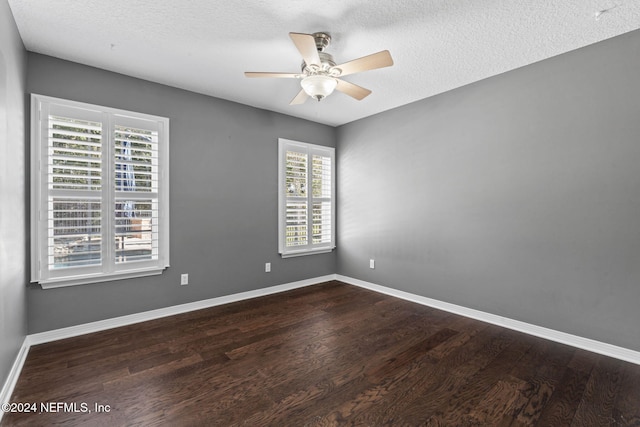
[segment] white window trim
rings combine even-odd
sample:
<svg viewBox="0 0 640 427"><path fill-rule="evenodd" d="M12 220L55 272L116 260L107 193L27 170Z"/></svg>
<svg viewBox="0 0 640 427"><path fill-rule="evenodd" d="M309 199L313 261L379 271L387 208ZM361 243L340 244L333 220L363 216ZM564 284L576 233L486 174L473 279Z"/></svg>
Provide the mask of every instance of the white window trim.
<svg viewBox="0 0 640 427"><path fill-rule="evenodd" d="M31 263L31 282L40 284L43 289L62 287L148 276L161 274L169 265L169 118L162 117L35 94L31 94ZM70 271L68 276L52 277L39 267L46 252L46 219L46 210L48 191L47 175L41 171L43 166L48 159L46 145L43 141L43 131L42 110L52 104L56 104L101 113L105 116L129 117L157 123L159 130L159 156L158 160L159 176L158 202L159 206L159 242L158 259L153 261L133 263L133 265L117 270L112 266L108 266L100 271L88 268L85 274L77 274L78 270ZM115 188L111 182L112 175L108 172L103 180L109 183L107 191L114 193L103 201L115 201ZM107 235L115 235L115 223L111 222ZM113 157L113 146L107 155ZM112 256L108 254L105 259L112 260Z"/></svg>
<svg viewBox="0 0 640 427"><path fill-rule="evenodd" d="M336 180L335 148L279 138L278 151L278 243L279 254L282 258L286 258L318 254L331 252L335 249L336 233L336 194L335 192ZM307 176L307 188L310 189L311 170L310 166L313 153L331 157L331 174L332 178L331 185L331 242L323 244L313 244L311 236L312 216L311 202L313 199L311 191L307 191L308 209L307 219L309 232L309 244L303 247L287 248L285 244L286 238L286 208L285 173L286 175L285 155L287 150L294 147L308 154L308 158L309 172Z"/></svg>

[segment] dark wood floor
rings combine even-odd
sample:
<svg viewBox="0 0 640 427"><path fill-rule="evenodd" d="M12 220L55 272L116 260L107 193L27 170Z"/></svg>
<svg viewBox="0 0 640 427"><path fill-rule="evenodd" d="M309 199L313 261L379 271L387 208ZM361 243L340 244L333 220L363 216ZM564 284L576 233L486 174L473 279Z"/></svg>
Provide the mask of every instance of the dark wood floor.
<svg viewBox="0 0 640 427"><path fill-rule="evenodd" d="M101 425L178 426L186 425L255 426L323 426L346 425L379 426L610 426L640 426L640 366L609 358L340 283L331 282L280 294L179 315L32 347L13 395L12 402L48 403L61 412L5 414L1 426Z"/></svg>

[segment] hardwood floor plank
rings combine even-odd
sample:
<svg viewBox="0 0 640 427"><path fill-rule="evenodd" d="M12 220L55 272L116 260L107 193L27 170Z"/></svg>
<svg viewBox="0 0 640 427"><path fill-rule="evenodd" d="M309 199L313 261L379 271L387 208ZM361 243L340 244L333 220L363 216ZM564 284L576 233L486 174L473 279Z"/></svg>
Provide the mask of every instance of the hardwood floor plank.
<svg viewBox="0 0 640 427"><path fill-rule="evenodd" d="M470 423L476 423L480 425L499 425L505 417L511 410L523 393L527 386L525 381L512 377L506 377L505 379L497 381L483 397L474 409L470 413L468 419ZM513 419L508 416L507 418Z"/></svg>
<svg viewBox="0 0 640 427"><path fill-rule="evenodd" d="M511 374L525 381L526 386L521 390L520 399L513 406L510 413L506 414L501 424L515 426L530 426L536 424L544 408L553 394L557 385L561 380L567 368L567 364L573 359L575 349L567 346L542 340L538 338L522 336L522 339L530 339L539 345L532 345L532 349L538 349L538 351L529 351L521 361L516 369L512 370ZM507 424L507 418L513 418L513 421Z"/></svg>
<svg viewBox="0 0 640 427"><path fill-rule="evenodd" d="M439 346L459 333L450 329L445 328L429 336L401 352L386 360L377 366L371 371L366 373L369 379L372 383L377 383L385 378L393 375L398 369L398 367L407 365L432 349Z"/></svg>
<svg viewBox="0 0 640 427"><path fill-rule="evenodd" d="M549 400L543 408L538 423L542 425L556 426L560 427L565 426L570 426L572 422L588 381L590 374L569 368L565 372L563 377L559 382Z"/></svg>
<svg viewBox="0 0 640 427"><path fill-rule="evenodd" d="M295 408L296 413L303 413L310 406L315 406L317 400L322 399L326 402L337 395L342 395L348 392L355 393L370 385L364 378L365 373L373 364L380 363L385 356L389 357L412 341L393 339L392 331L403 330L402 325L410 327L410 321L414 315L405 311L391 310L379 317L378 321L383 318L386 323L392 320L396 320L387 330L376 328L364 329L368 332L362 336L346 335L346 351L337 354L331 353L332 359L325 361L312 377L317 381L312 389L304 388L305 383L283 383L279 388L283 391L274 393L285 396L276 405L282 415L287 415L287 422L295 422L289 409ZM358 366L354 370L353 361L361 361L362 365ZM376 325L370 319L363 327ZM323 380L328 374L334 380L330 381ZM250 422L259 422L262 418L250 419ZM286 391L297 390L292 394L286 395ZM309 398L309 391L313 396L313 400ZM341 348L344 345L337 343Z"/></svg>
<svg viewBox="0 0 640 427"><path fill-rule="evenodd" d="M326 426L349 425L376 426L549 426L640 425L640 367L349 285L334 281L318 285L168 317L32 347L10 401L88 405L92 412L66 410L37 413L6 413L1 426L198 426Z"/></svg>
<svg viewBox="0 0 640 427"><path fill-rule="evenodd" d="M632 426L636 426L640 427L640 373L636 366L629 363L622 368L622 380L620 386L620 390L615 400L613 415L614 421L619 425Z"/></svg>
<svg viewBox="0 0 640 427"><path fill-rule="evenodd" d="M437 362L430 356L431 350L404 367L395 375L405 375L408 379L404 385L393 391L385 405L381 405L376 410L381 418L387 422L396 422L400 419L406 420L411 419L414 424L423 422L436 412L438 408L446 404L459 389L463 385L467 383L469 378L483 368L493 359L493 355L483 350L492 346L500 333L500 328L490 327L484 329L477 335L464 347L457 348L447 359Z"/></svg>
<svg viewBox="0 0 640 427"><path fill-rule="evenodd" d="M367 382L362 382L361 391L350 400L340 404L330 418L337 421L351 419L362 421L362 417L376 416L386 413L386 407L397 391L412 382L414 383L418 381L417 369L406 371L398 371L389 363L402 365L422 353L420 349L427 349L435 345L442 340L443 336L447 336L448 332L427 338L427 339L387 360L373 369L364 371Z"/></svg>
<svg viewBox="0 0 640 427"><path fill-rule="evenodd" d="M433 359L434 363L444 359L450 355L453 351L466 345L466 343L473 339L482 329L477 330L461 332L429 352L429 357ZM484 324L485 329L489 324Z"/></svg>
<svg viewBox="0 0 640 427"><path fill-rule="evenodd" d="M608 426L615 423L613 416L613 405L621 385L621 371L624 364L617 361L613 361L605 357L601 357L592 371L586 386L571 426Z"/></svg>
<svg viewBox="0 0 640 427"><path fill-rule="evenodd" d="M508 373L532 345L528 342L514 341L512 331L507 331L497 335L480 353L485 361L472 375L465 375L456 384L455 392L429 417L429 422L436 422L451 425L477 424L476 414L480 411L479 404L500 380L508 378ZM416 412L416 416L423 417L424 416Z"/></svg>

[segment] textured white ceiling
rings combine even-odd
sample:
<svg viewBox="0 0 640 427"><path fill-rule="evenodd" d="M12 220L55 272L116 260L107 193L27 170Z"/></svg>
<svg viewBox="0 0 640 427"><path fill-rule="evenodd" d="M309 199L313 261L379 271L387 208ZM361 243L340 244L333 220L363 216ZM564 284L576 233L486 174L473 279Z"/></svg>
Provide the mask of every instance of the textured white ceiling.
<svg viewBox="0 0 640 427"><path fill-rule="evenodd" d="M26 48L32 51L331 125L343 124L640 28L640 0L393 0L326 0L322 1L246 0L241 1L197 0L8 0ZM361 102L337 92L319 103L309 99L304 105L288 106L289 101L299 92L298 80L289 79L247 79L243 71L300 72L301 57L288 36L289 32L313 33L320 31L329 32L334 40L327 50L340 63L386 49L391 51L395 66L348 76L344 79L370 89L374 92Z"/></svg>

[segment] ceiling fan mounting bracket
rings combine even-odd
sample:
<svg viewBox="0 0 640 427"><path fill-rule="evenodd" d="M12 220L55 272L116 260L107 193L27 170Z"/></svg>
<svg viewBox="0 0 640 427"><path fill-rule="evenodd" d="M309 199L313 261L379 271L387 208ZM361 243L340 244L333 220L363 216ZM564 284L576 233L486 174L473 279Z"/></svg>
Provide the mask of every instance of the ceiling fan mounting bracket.
<svg viewBox="0 0 640 427"><path fill-rule="evenodd" d="M329 45L331 41L331 35L325 32L317 32L312 34L313 39L314 38L316 45L316 47L319 52L323 52Z"/></svg>

